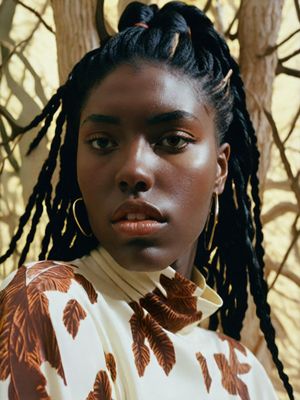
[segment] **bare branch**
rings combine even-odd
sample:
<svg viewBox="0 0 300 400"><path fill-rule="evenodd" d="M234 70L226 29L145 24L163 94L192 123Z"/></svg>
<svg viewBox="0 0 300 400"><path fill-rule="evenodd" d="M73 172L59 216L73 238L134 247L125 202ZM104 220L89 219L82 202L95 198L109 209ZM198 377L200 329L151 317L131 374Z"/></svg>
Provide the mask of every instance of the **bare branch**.
<svg viewBox="0 0 300 400"><path fill-rule="evenodd" d="M14 46L9 54L5 59L5 61L1 64L0 65L0 72L8 62L13 55L15 54L17 50L21 45L26 44L30 41L33 35L33 33L31 33L27 38L22 41L18 43Z"/></svg>
<svg viewBox="0 0 300 400"><path fill-rule="evenodd" d="M300 287L300 277L292 271L290 270L283 270L282 272L281 270L281 275L289 279L295 283L296 285ZM274 261L269 258L267 258L268 269L270 269L275 272L278 271L279 265L279 263ZM278 289L273 286L272 289L277 291Z"/></svg>
<svg viewBox="0 0 300 400"><path fill-rule="evenodd" d="M208 11L212 4L212 0L207 0L207 1L203 9L203 12L206 13Z"/></svg>
<svg viewBox="0 0 300 400"><path fill-rule="evenodd" d="M274 142L279 151L281 159L287 174L288 178L290 182L291 188L295 194L299 208L300 208L300 191L297 177L294 177L289 161L285 153L285 150L284 145L281 140L274 120L270 112L269 112L265 109L264 108L264 112L270 124L272 131Z"/></svg>
<svg viewBox="0 0 300 400"><path fill-rule="evenodd" d="M0 71L1 73L1 69L7 64L9 60L16 52L18 48L22 46L21 53L22 51L30 41L37 30L40 24L40 22L39 20L31 32L28 37L23 40L15 45L12 49L10 53L5 59L1 65L0 63ZM10 46L10 44L6 44L5 42L5 48Z"/></svg>
<svg viewBox="0 0 300 400"><path fill-rule="evenodd" d="M298 33L300 32L300 29L297 29L296 31L291 34L286 38L279 43L274 46L272 46L268 47L264 53L260 55L259 56L259 57L263 57L271 54L288 41Z"/></svg>
<svg viewBox="0 0 300 400"><path fill-rule="evenodd" d="M278 60L281 63L283 63L287 61L297 55L300 54L300 49L297 50L287 56L282 58Z"/></svg>
<svg viewBox="0 0 300 400"><path fill-rule="evenodd" d="M31 7L25 4L23 1L19 0L14 0L15 3L20 5L35 15L38 19L44 26L47 30L48 30L53 34L55 34L55 32L52 28L42 17L38 12Z"/></svg>
<svg viewBox="0 0 300 400"><path fill-rule="evenodd" d="M300 78L300 71L295 69L290 68L283 66L281 62L279 60L276 70L276 75L283 73L287 75L295 77Z"/></svg>
<svg viewBox="0 0 300 400"><path fill-rule="evenodd" d="M290 191L290 187L289 183L285 180L281 181L275 181L271 179L267 179L267 180L265 184L265 188L266 190L270 190L274 189L277 190Z"/></svg>
<svg viewBox="0 0 300 400"><path fill-rule="evenodd" d="M110 36L106 28L105 22L104 5L104 0L97 0L96 17L96 27L100 41L102 45Z"/></svg>
<svg viewBox="0 0 300 400"><path fill-rule="evenodd" d="M12 131L12 134L8 141L11 141L17 136L21 133L23 128L17 124L15 120L12 116L6 109L1 106L0 107L0 115L2 115L7 121L11 127ZM1 142L0 145L2 144Z"/></svg>
<svg viewBox="0 0 300 400"><path fill-rule="evenodd" d="M300 234L300 231L298 230L295 235L294 235L290 244L286 252L280 265L278 269L275 277L273 281L269 286L269 290L273 289L272 288L275 284L284 267L287 260L291 251L298 239ZM296 220L299 218L299 215L297 215Z"/></svg>
<svg viewBox="0 0 300 400"><path fill-rule="evenodd" d="M299 0L294 0L295 7L298 19L299 23L300 21L300 5L298 1Z"/></svg>
<svg viewBox="0 0 300 400"><path fill-rule="evenodd" d="M264 225L285 214L289 212L297 213L298 209L297 204L295 204L291 202L282 202L278 204L277 204L264 214L262 216L262 221Z"/></svg>
<svg viewBox="0 0 300 400"><path fill-rule="evenodd" d="M239 18L240 8L241 7L239 7L236 12L233 19L229 25L227 29L224 34L225 36L233 40L233 39L237 38L237 33L233 34L230 33L232 28L234 24L237 20Z"/></svg>
<svg viewBox="0 0 300 400"><path fill-rule="evenodd" d="M20 167L16 159L11 151L7 134L4 124L1 118L0 119L0 130L1 136L6 143L3 144L3 148L7 155L7 158L10 163L12 167L15 172L18 172Z"/></svg>
<svg viewBox="0 0 300 400"><path fill-rule="evenodd" d="M298 119L300 115L300 105L293 119L291 124L290 129L286 137L283 142L283 144L285 144L291 135L296 125Z"/></svg>
<svg viewBox="0 0 300 400"><path fill-rule="evenodd" d="M7 160L11 160L11 158L15 149L17 145L21 139L21 136L18 136L15 142L8 153L7 154L1 161L0 166L0 174L1 176L4 169L5 163Z"/></svg>

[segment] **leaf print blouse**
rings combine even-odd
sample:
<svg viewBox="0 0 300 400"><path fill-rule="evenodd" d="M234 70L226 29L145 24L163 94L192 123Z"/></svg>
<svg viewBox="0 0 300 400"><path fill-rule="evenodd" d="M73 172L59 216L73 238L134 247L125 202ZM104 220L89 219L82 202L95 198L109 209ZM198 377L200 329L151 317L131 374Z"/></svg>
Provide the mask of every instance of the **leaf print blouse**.
<svg viewBox="0 0 300 400"><path fill-rule="evenodd" d="M262 366L252 354L238 342L226 336L200 328L198 323L208 317L222 305L220 297L207 286L201 274L195 269L192 282L169 267L161 271L149 272L133 272L123 268L102 248L98 248L89 255L71 263L52 261L45 261L28 264L15 271L3 282L0 294L0 400L23 400L183 400L211 399L218 400L272 400L277 398L270 382Z"/></svg>

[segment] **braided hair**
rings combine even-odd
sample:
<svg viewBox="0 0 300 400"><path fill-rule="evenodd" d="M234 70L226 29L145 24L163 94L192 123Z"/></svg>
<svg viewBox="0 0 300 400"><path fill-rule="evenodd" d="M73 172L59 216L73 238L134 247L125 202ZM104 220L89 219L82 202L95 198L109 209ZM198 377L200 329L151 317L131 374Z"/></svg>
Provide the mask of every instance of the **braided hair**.
<svg viewBox="0 0 300 400"><path fill-rule="evenodd" d="M195 264L206 276L208 284L215 287L225 302L221 310L210 318L210 328L216 330L220 324L225 334L239 340L247 307L248 286L253 297L261 328L281 379L290 398L294 398L293 391L278 355L278 349L275 343L275 332L270 319L270 308L267 301L267 285L264 279L263 238L260 216L259 184L257 176L259 159L255 133L246 108L244 89L238 66L230 54L229 49L223 38L214 29L211 21L198 8L179 2L169 2L160 11L156 5L147 6L134 1L124 10L118 25L119 33L105 41L100 47L86 54L71 72L66 83L52 97L44 109L22 132L26 132L44 121L43 126L29 147L29 153L33 151L47 132L56 113L56 127L48 157L45 161L17 229L5 254L0 257L1 263L14 252L26 224L30 224L30 229L20 256L19 265L24 263L43 212L47 212L48 220L39 258L50 258L68 260L85 255L100 244L94 236L86 237L79 232L71 212L73 202L81 196L76 176L76 154L80 112L91 90L113 70L124 63L135 65L147 63L162 66L190 79L205 99L215 110L215 122L218 144L229 143L231 148L227 180L224 191L220 198L220 214L213 241L213 252L206 251L205 234L201 234L198 241ZM60 171L57 185L53 189L52 178L58 159L60 163ZM227 79L229 70L232 75L229 84Z"/></svg>

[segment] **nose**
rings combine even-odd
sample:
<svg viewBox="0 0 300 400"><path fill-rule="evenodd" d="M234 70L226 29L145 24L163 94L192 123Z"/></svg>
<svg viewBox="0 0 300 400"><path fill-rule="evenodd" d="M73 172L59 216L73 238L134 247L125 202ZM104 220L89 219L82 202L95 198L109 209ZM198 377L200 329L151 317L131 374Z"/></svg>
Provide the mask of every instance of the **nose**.
<svg viewBox="0 0 300 400"><path fill-rule="evenodd" d="M153 186L154 182L153 168L154 164L153 155L153 151L149 143L144 138L140 137L133 140L133 141L124 147L123 155L120 155L120 166L116 175L116 183L121 191L124 193L136 194L139 192L146 192Z"/></svg>

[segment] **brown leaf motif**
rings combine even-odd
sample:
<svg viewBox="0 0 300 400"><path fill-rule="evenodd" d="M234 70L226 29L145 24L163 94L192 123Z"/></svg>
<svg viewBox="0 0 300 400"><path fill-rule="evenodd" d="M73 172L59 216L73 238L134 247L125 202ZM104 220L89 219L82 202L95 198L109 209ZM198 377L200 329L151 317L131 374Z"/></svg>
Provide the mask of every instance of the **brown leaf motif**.
<svg viewBox="0 0 300 400"><path fill-rule="evenodd" d="M5 380L11 375L9 387L9 398L49 399L46 388L46 380L40 369L41 364L46 360L56 370L66 385L66 379L63 367L59 348L49 312L48 299L44 292L51 291L67 292L74 278L74 272L71 266L50 261L35 263L26 268L25 266L20 267L11 281L0 293L0 380Z"/></svg>
<svg viewBox="0 0 300 400"><path fill-rule="evenodd" d="M248 389L246 384L242 381L238 375L246 374L250 371L251 367L248 363L240 363L236 354L234 349L236 349L246 355L246 349L238 342L222 334L219 334L220 338L227 341L229 346L229 362L225 355L221 353L213 354L218 367L222 375L222 384L229 394L235 395L239 395L241 400L250 400Z"/></svg>
<svg viewBox="0 0 300 400"><path fill-rule="evenodd" d="M227 341L230 348L231 348L235 349L239 351L244 355L246 356L246 349L241 343L234 339L228 336L223 334L223 333L218 332L217 334L219 338L223 341Z"/></svg>
<svg viewBox="0 0 300 400"><path fill-rule="evenodd" d="M134 356L136 366L140 377L144 375L145 368L149 364L150 360L150 353L149 349L144 343L146 337L144 331L143 323L144 313L143 309L136 302L132 302L130 305L134 311L134 313L130 319L130 324L132 333L133 341L132 348Z"/></svg>
<svg viewBox="0 0 300 400"><path fill-rule="evenodd" d="M92 304L96 303L97 301L97 293L91 283L83 276L79 274L74 274L74 277L77 282L81 285L86 292L88 296L91 303Z"/></svg>
<svg viewBox="0 0 300 400"><path fill-rule="evenodd" d="M96 376L96 378L94 384L93 391L90 392L86 400L112 400L112 391L108 376L105 370L100 370Z"/></svg>
<svg viewBox="0 0 300 400"><path fill-rule="evenodd" d="M71 335L72 335L73 339L75 338L78 332L80 324L80 321L84 319L87 315L85 311L81 305L74 299L70 299L72 300L69 300L65 307L63 314L63 321L66 328Z"/></svg>
<svg viewBox="0 0 300 400"><path fill-rule="evenodd" d="M176 272L174 277L170 278L161 273L160 278L160 282L166 291L166 296L157 288L140 299L141 306L148 311L155 320L164 328L174 333L182 329L190 324L201 320L202 314L201 310L197 310L197 298L194 294L197 287L195 284Z"/></svg>
<svg viewBox="0 0 300 400"><path fill-rule="evenodd" d="M105 354L106 366L107 368L110 373L112 381L115 382L117 377L116 364L115 358L114 357L112 353L107 353Z"/></svg>
<svg viewBox="0 0 300 400"><path fill-rule="evenodd" d="M209 393L212 381L212 379L209 372L206 359L202 354L201 352L197 352L196 355L196 357L200 365L202 373L204 380L205 386L208 393Z"/></svg>
<svg viewBox="0 0 300 400"><path fill-rule="evenodd" d="M145 368L150 363L150 351L148 347L145 343L145 339L148 338L149 345L155 356L159 364L168 376L176 361L174 346L170 339L158 323L154 320L150 314L144 315L144 309L136 302L132 302L130 305L134 312L129 322L130 322L133 340L132 348L138 373L140 377L144 375Z"/></svg>

